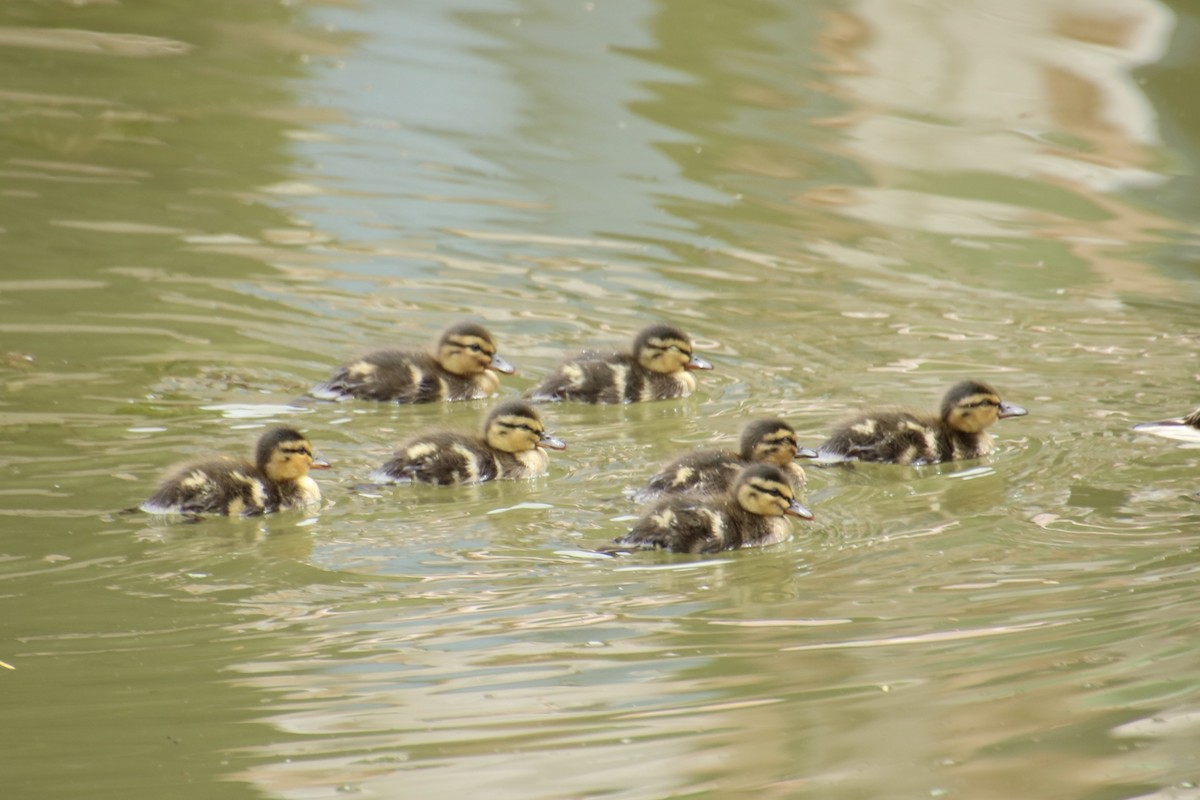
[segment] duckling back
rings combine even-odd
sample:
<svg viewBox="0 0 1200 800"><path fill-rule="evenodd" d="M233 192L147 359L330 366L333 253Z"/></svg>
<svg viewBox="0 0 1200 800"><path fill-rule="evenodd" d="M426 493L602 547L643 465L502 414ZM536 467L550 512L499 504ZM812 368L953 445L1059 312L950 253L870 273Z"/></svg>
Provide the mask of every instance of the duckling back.
<svg viewBox="0 0 1200 800"><path fill-rule="evenodd" d="M435 354L392 349L373 352L337 370L329 380L313 389L311 394L322 399L336 400L352 398L404 404L478 399L494 395L499 387L498 373L511 374L516 370L498 354L494 338L484 327L472 322L462 322L449 327L438 341Z"/></svg>
<svg viewBox="0 0 1200 800"><path fill-rule="evenodd" d="M157 491L140 506L141 511L154 514L178 514L193 516L210 514L231 515L253 515L274 511L279 507L281 498L276 488L256 467L240 459L223 456L216 458L186 463L176 467L164 477Z"/></svg>
<svg viewBox="0 0 1200 800"><path fill-rule="evenodd" d="M740 471L731 488L720 498L704 498L690 494L672 496L661 501L644 514L627 533L601 551L610 552L626 549L663 549L675 552L708 553L777 543L789 538L791 531L785 515L812 519L812 513L796 502L787 477L778 467L768 464L754 464Z"/></svg>
<svg viewBox="0 0 1200 800"><path fill-rule="evenodd" d="M916 414L905 411L882 411L863 414L839 426L830 438L817 449L820 454L844 459L902 464L923 464L986 456L994 450L994 440L985 430L1002 419L1027 415L1025 408L1003 401L991 386L974 380L963 380L951 387L943 397L939 415Z"/></svg>
<svg viewBox="0 0 1200 800"><path fill-rule="evenodd" d="M763 516L750 513L727 498L705 498L694 495L678 495L663 499L639 519L629 531L601 550L609 552L634 549L658 549L682 553L711 553L754 546L764 546L784 541L791 536L790 524L783 516Z"/></svg>
<svg viewBox="0 0 1200 800"><path fill-rule="evenodd" d="M498 390L499 382L490 371L467 376L457 375L447 371L429 354L413 351L393 349L373 352L337 370L330 379L314 388L311 393L317 398L329 400L357 399L408 404L478 399L490 396Z"/></svg>
<svg viewBox="0 0 1200 800"><path fill-rule="evenodd" d="M666 493L693 492L708 495L717 495L727 491L743 468L755 463L766 463L778 466L791 483L793 491L798 490L806 480L805 472L794 460L799 457L810 458L818 456L815 452L799 445L794 429L785 421L775 418L753 420L742 429L738 452L726 450L704 450L679 457L649 479L647 486L631 495L636 501L644 502Z"/></svg>
<svg viewBox="0 0 1200 800"><path fill-rule="evenodd" d="M428 433L410 440L399 448L393 458L374 474L375 479L384 482L416 482L443 485L476 483L497 479L525 479L545 474L550 459L543 448L564 449L565 443L545 431L541 416L524 401L512 400L496 405L487 416L482 436L445 431Z"/></svg>
<svg viewBox="0 0 1200 800"><path fill-rule="evenodd" d="M726 450L705 450L687 454L672 461L650 478L645 486L632 494L632 499L638 502L647 502L667 494L693 493L699 495L719 495L725 493L745 464L738 453Z"/></svg>
<svg viewBox="0 0 1200 800"><path fill-rule="evenodd" d="M372 479L382 482L403 483L411 482L439 485L471 484L492 480L503 474L496 452L477 436L447 431L438 431L418 436L399 447L392 458L372 474Z"/></svg>
<svg viewBox="0 0 1200 800"><path fill-rule="evenodd" d="M194 516L213 514L248 516L318 503L321 497L319 487L308 475L310 469L327 469L329 464L317 456L310 443L302 434L290 427L276 427L262 434L257 443L254 465L242 459L223 456L185 463L171 469L160 484L158 491L141 505L140 509L149 513Z"/></svg>
<svg viewBox="0 0 1200 800"><path fill-rule="evenodd" d="M841 424L816 450L821 456L859 461L904 464L922 464L939 462L954 457L957 452L981 455L990 450L991 437L985 434L955 436L953 432L943 427L938 419L901 411L886 411L860 415Z"/></svg>
<svg viewBox="0 0 1200 800"><path fill-rule="evenodd" d="M695 390L696 382L689 370L712 369L712 364L692 354L691 340L678 329L668 325L654 325L642 330L635 339L631 353L607 353L586 352L563 363L530 394L531 399L537 401L571 401L610 404L627 403L687 397Z"/></svg>
<svg viewBox="0 0 1200 800"><path fill-rule="evenodd" d="M711 553L725 549L726 536L734 525L727 502L693 495L677 495L662 499L641 517L627 533L617 538L614 543L601 548L602 552L658 549L683 553Z"/></svg>
<svg viewBox="0 0 1200 800"><path fill-rule="evenodd" d="M606 354L589 353L563 363L529 394L531 400L542 402L569 401L599 404L619 404L686 397L696 388L695 378L689 373L662 374L645 369L629 355L616 353Z"/></svg>

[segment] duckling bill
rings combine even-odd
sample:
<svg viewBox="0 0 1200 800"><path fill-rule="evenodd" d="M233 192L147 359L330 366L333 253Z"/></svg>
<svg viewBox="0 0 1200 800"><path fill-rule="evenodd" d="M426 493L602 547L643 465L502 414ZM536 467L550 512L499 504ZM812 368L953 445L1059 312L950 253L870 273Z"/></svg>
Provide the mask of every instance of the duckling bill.
<svg viewBox="0 0 1200 800"><path fill-rule="evenodd" d="M340 368L325 382L311 390L315 397L328 400L358 399L405 404L480 399L495 395L500 385L495 373L512 374L516 369L498 355L495 340L485 328L475 323L462 322L444 331L433 354L406 350L390 349L372 352Z"/></svg>
<svg viewBox="0 0 1200 800"><path fill-rule="evenodd" d="M179 514L192 517L208 514L248 516L319 504L321 497L320 489L308 474L311 469L327 469L329 464L317 456L308 440L293 428L281 427L267 431L258 439L254 464L237 457L222 456L180 464L172 468L161 482L157 492L140 505L140 510L154 514Z"/></svg>
<svg viewBox="0 0 1200 800"><path fill-rule="evenodd" d="M690 492L706 495L719 495L725 493L743 468L754 463L768 463L779 467L796 491L806 481L806 474L795 459L817 457L817 452L800 446L795 430L785 421L778 419L762 419L751 422L742 431L738 451L710 449L684 455L669 463L648 480L646 486L631 495L635 501L644 502L666 494L677 494Z"/></svg>
<svg viewBox="0 0 1200 800"><path fill-rule="evenodd" d="M642 330L636 337L630 353L607 353L587 352L565 361L529 395L533 401L571 401L601 404L627 403L687 397L696 389L696 381L691 371L713 369L710 363L694 354L691 339L677 328L667 325L653 325Z"/></svg>
<svg viewBox="0 0 1200 800"><path fill-rule="evenodd" d="M546 449L562 450L567 447L560 439L546 432L542 419L535 409L523 401L508 401L495 407L486 418L481 436L449 431L436 431L418 436L402 444L391 459L373 474L373 479L385 483L415 482L438 485L469 484L499 479L525 479L545 474L550 460Z"/></svg>
<svg viewBox="0 0 1200 800"><path fill-rule="evenodd" d="M776 466L769 464L754 464L742 470L726 493L717 497L704 498L694 495L679 495L668 497L653 507L625 534L598 551L610 553L643 549L658 549L686 553L709 553L777 543L789 538L791 531L786 515L812 520L814 514L795 500L789 478Z"/></svg>
<svg viewBox="0 0 1200 800"><path fill-rule="evenodd" d="M841 424L817 450L821 456L849 460L914 465L982 457L994 451L994 440L985 430L999 420L1027 415L1024 408L1003 401L994 389L984 383L968 380L956 384L945 395L938 415L894 410L881 410L865 412Z"/></svg>

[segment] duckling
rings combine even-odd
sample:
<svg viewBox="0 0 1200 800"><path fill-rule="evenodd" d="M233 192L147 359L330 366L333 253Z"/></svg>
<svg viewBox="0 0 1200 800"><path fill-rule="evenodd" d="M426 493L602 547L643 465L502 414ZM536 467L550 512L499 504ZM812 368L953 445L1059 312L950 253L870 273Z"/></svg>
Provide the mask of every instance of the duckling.
<svg viewBox="0 0 1200 800"><path fill-rule="evenodd" d="M985 429L1000 419L1027 415L1026 409L1002 401L993 388L980 382L969 380L954 385L945 395L938 415L889 410L866 412L841 424L827 440L817 448L820 456L848 460L914 465L981 457L994 451L994 442Z"/></svg>
<svg viewBox="0 0 1200 800"><path fill-rule="evenodd" d="M537 401L571 401L612 404L687 397L696 388L696 381L690 371L713 369L709 362L693 354L692 342L686 334L672 326L659 324L645 328L635 337L631 353L603 353L588 351L565 361L530 394L531 399Z"/></svg>
<svg viewBox="0 0 1200 800"><path fill-rule="evenodd" d="M330 464L317 456L308 440L293 428L281 427L267 431L258 439L254 464L237 457L223 456L179 464L167 472L157 491L140 506L140 510L154 514L181 514L194 519L204 514L238 515L249 516L318 504L321 498L320 489L308 474L311 469L328 469Z"/></svg>
<svg viewBox="0 0 1200 800"><path fill-rule="evenodd" d="M445 431L438 431L415 437L400 446L393 457L372 475L374 480L387 483L417 482L441 485L478 483L495 479L525 479L545 474L550 459L544 448L562 450L567 447L561 440L546 432L541 417L531 406L518 399L497 405L487 416L481 436Z"/></svg>
<svg viewBox="0 0 1200 800"><path fill-rule="evenodd" d="M765 463L777 465L784 472L795 492L807 479L804 471L794 460L798 458L817 458L817 452L798 445L796 433L790 425L779 419L762 419L749 423L743 430L738 451L710 449L687 454L672 461L651 477L646 486L632 494L632 498L639 502L644 502L665 494L692 492L705 495L717 495L725 493L735 478L744 467L753 463Z"/></svg>
<svg viewBox="0 0 1200 800"><path fill-rule="evenodd" d="M663 549L675 552L708 553L778 543L788 538L791 532L785 514L811 520L814 514L795 500L789 477L774 464L757 463L746 467L738 474L731 487L722 496L707 498L688 494L668 497L650 509L628 532L600 550L608 553L640 549Z"/></svg>
<svg viewBox="0 0 1200 800"><path fill-rule="evenodd" d="M1193 442L1200 440L1200 406L1186 416L1150 422L1135 424L1132 429L1165 437L1184 441Z"/></svg>
<svg viewBox="0 0 1200 800"><path fill-rule="evenodd" d="M317 398L329 400L352 398L402 404L479 399L495 395L500 385L495 373L512 374L516 369L498 355L494 338L484 327L471 322L461 322L447 329L442 335L433 354L393 349L374 351L337 370L330 379L310 391Z"/></svg>

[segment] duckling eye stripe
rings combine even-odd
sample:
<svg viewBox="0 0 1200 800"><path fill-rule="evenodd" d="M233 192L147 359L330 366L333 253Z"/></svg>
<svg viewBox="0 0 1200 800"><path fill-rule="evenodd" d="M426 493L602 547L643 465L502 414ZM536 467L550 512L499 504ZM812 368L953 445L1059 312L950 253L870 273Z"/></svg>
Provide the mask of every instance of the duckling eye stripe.
<svg viewBox="0 0 1200 800"><path fill-rule="evenodd" d="M494 350L485 343L480 341L466 341L458 339L449 339L449 343L464 349L469 349L474 346L490 355L494 353Z"/></svg>
<svg viewBox="0 0 1200 800"><path fill-rule="evenodd" d="M670 342L658 339L653 339L646 342L646 347L657 350L662 351L673 349L690 354L690 349L685 343L677 342Z"/></svg>

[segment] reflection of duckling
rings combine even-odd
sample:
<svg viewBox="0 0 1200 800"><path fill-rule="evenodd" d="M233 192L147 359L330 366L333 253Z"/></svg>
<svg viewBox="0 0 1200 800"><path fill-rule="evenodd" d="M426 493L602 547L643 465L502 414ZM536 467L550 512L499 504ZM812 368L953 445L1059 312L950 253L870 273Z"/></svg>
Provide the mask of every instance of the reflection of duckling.
<svg viewBox="0 0 1200 800"><path fill-rule="evenodd" d="M516 370L497 354L497 347L491 334L479 324L464 322L450 327L441 336L434 354L392 349L373 352L337 370L330 379L312 390L313 396L328 400L352 398L399 403L417 403L479 399L494 395L500 386L495 372L510 374Z"/></svg>
<svg viewBox="0 0 1200 800"><path fill-rule="evenodd" d="M557 401L566 400L593 403L625 403L686 397L695 389L696 383L689 370L713 368L710 363L694 355L691 340L679 329L666 325L654 325L644 329L635 338L631 353L600 353L588 351L564 362L530 394L534 401Z"/></svg>
<svg viewBox="0 0 1200 800"><path fill-rule="evenodd" d="M626 534L600 549L603 553L635 549L663 549L676 552L707 553L778 543L789 537L791 532L785 514L812 520L813 514L795 501L789 478L776 466L769 464L754 464L742 470L728 491L720 497L702 498L696 495L679 495L665 499L650 510Z"/></svg>
<svg viewBox="0 0 1200 800"><path fill-rule="evenodd" d="M561 450L567 447L562 441L546 432L539 414L524 401L514 400L499 404L487 415L482 436L442 431L417 436L398 447L394 457L373 474L373 479L383 482L415 482L441 485L478 483L495 479L523 479L545 474L550 459L543 448Z"/></svg>
<svg viewBox="0 0 1200 800"><path fill-rule="evenodd" d="M1200 441L1200 406L1186 416L1152 422L1140 423L1132 427L1136 430L1169 438L1187 441Z"/></svg>
<svg viewBox="0 0 1200 800"><path fill-rule="evenodd" d="M181 514L194 517L203 514L242 515L246 516L317 504L321 497L320 489L308 474L310 469L325 469L330 465L316 456L309 441L294 429L282 427L267 431L258 440L254 465L240 458L225 456L181 464L173 468L162 481L157 492L140 506L141 510L156 514Z"/></svg>
<svg viewBox="0 0 1200 800"><path fill-rule="evenodd" d="M938 416L889 410L867 412L849 420L838 427L829 439L818 447L819 454L853 460L906 464L924 464L981 457L994 451L994 442L985 429L1000 419L1026 415L1026 409L1002 401L991 387L977 381L963 381L952 387L945 396Z"/></svg>
<svg viewBox="0 0 1200 800"><path fill-rule="evenodd" d="M803 469L794 462L796 458L815 458L816 452L799 446L794 429L781 419L762 419L750 423L742 431L739 451L721 450L703 450L685 455L671 462L650 479L645 487L633 494L633 499L643 502L667 493L693 492L709 495L723 494L743 468L753 463L767 463L777 465L788 478L794 490L804 483L806 477Z"/></svg>

